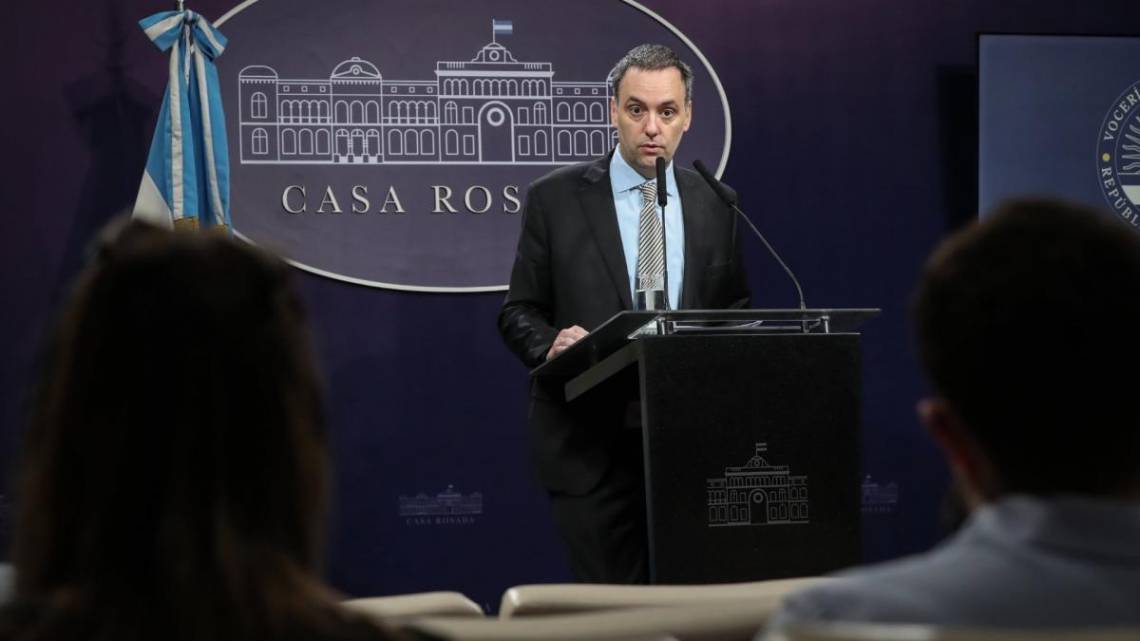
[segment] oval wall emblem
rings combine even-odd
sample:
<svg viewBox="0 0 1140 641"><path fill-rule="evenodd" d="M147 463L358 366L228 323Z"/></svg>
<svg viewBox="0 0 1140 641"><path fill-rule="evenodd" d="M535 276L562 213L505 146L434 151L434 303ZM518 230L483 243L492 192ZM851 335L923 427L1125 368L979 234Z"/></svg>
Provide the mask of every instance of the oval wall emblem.
<svg viewBox="0 0 1140 641"><path fill-rule="evenodd" d="M723 170L732 133L727 101L716 74L697 48L677 29L635 2L514 3L421 1L414 3L355 0L254 0L243 3L217 22L230 44L217 63L226 107L231 154L233 226L240 236L280 252L297 267L332 278L376 287L433 292L473 292L505 289L514 257L526 185L559 166L591 160L607 153L617 139L609 121L607 72L635 44L655 41L671 47L695 69L694 120L676 159L686 167L696 157Z"/></svg>
<svg viewBox="0 0 1140 641"><path fill-rule="evenodd" d="M1140 82L1136 82L1123 92L1108 110L1099 132L1097 173L1102 193L1109 207L1121 218L1135 227L1140 227Z"/></svg>

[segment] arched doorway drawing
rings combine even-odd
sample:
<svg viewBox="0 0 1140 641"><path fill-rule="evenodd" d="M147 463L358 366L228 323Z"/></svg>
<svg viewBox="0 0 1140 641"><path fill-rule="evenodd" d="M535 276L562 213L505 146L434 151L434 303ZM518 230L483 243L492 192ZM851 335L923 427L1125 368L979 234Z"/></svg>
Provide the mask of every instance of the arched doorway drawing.
<svg viewBox="0 0 1140 641"><path fill-rule="evenodd" d="M349 148L349 162L364 161L367 153L365 145L365 135L363 130L359 129L352 130Z"/></svg>
<svg viewBox="0 0 1140 641"><path fill-rule="evenodd" d="M768 524L767 495L763 490L755 489L749 495L749 506L751 514L750 524L754 525Z"/></svg>
<svg viewBox="0 0 1140 641"><path fill-rule="evenodd" d="M478 120L479 125L480 161L485 162L514 162L513 135L513 115L510 109L502 102L494 101L486 104L480 110Z"/></svg>

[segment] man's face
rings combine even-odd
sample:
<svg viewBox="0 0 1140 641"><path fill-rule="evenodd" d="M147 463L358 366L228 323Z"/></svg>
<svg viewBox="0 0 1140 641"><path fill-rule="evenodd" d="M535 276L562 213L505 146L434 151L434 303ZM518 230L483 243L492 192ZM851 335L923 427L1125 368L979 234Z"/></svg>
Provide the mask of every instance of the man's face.
<svg viewBox="0 0 1140 641"><path fill-rule="evenodd" d="M619 150L626 162L643 176L650 178L655 175L655 164L658 157L671 161L684 133L689 129L691 118L691 103L685 102L685 89L680 70L674 67L658 70L648 70L632 67L627 70L618 87L618 95L610 100L611 122L618 132Z"/></svg>

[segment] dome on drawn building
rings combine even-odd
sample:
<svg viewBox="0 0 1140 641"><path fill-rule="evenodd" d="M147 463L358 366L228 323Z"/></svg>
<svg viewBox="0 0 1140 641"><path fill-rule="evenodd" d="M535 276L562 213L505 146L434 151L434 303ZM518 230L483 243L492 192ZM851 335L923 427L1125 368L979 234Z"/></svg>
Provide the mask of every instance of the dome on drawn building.
<svg viewBox="0 0 1140 641"><path fill-rule="evenodd" d="M769 469L774 468L767 461L758 454L757 454L744 464L740 469L757 470Z"/></svg>
<svg viewBox="0 0 1140 641"><path fill-rule="evenodd" d="M497 42L492 42L483 47L471 62L510 63L516 63L517 61L507 49Z"/></svg>
<svg viewBox="0 0 1140 641"><path fill-rule="evenodd" d="M270 67L262 65L252 65L244 68L239 72L239 78L271 78L276 79L278 76L276 71Z"/></svg>
<svg viewBox="0 0 1140 641"><path fill-rule="evenodd" d="M331 79L352 79L356 78L365 79L380 79L381 75L377 67L370 62L357 57L353 57L342 62L335 67L331 75Z"/></svg>

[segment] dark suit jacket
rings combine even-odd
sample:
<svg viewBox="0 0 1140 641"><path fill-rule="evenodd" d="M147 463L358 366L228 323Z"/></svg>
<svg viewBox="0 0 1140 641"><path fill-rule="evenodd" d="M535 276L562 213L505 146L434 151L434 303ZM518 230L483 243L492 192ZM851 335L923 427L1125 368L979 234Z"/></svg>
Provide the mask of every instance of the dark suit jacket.
<svg viewBox="0 0 1140 641"><path fill-rule="evenodd" d="M528 190L522 228L508 293L498 318L499 329L507 344L529 368L541 364L559 330L578 324L589 332L620 311L633 309L629 282L609 176L609 156L591 162L559 169L534 182ZM529 430L531 453L541 481L548 490L576 494L586 493L596 485L607 469L624 417L625 399L613 394L591 394L567 404L561 400L561 393L532 380ZM751 302L736 231L736 217L696 172L676 167L676 178L682 202L685 242L681 308L697 309L746 307Z"/></svg>

